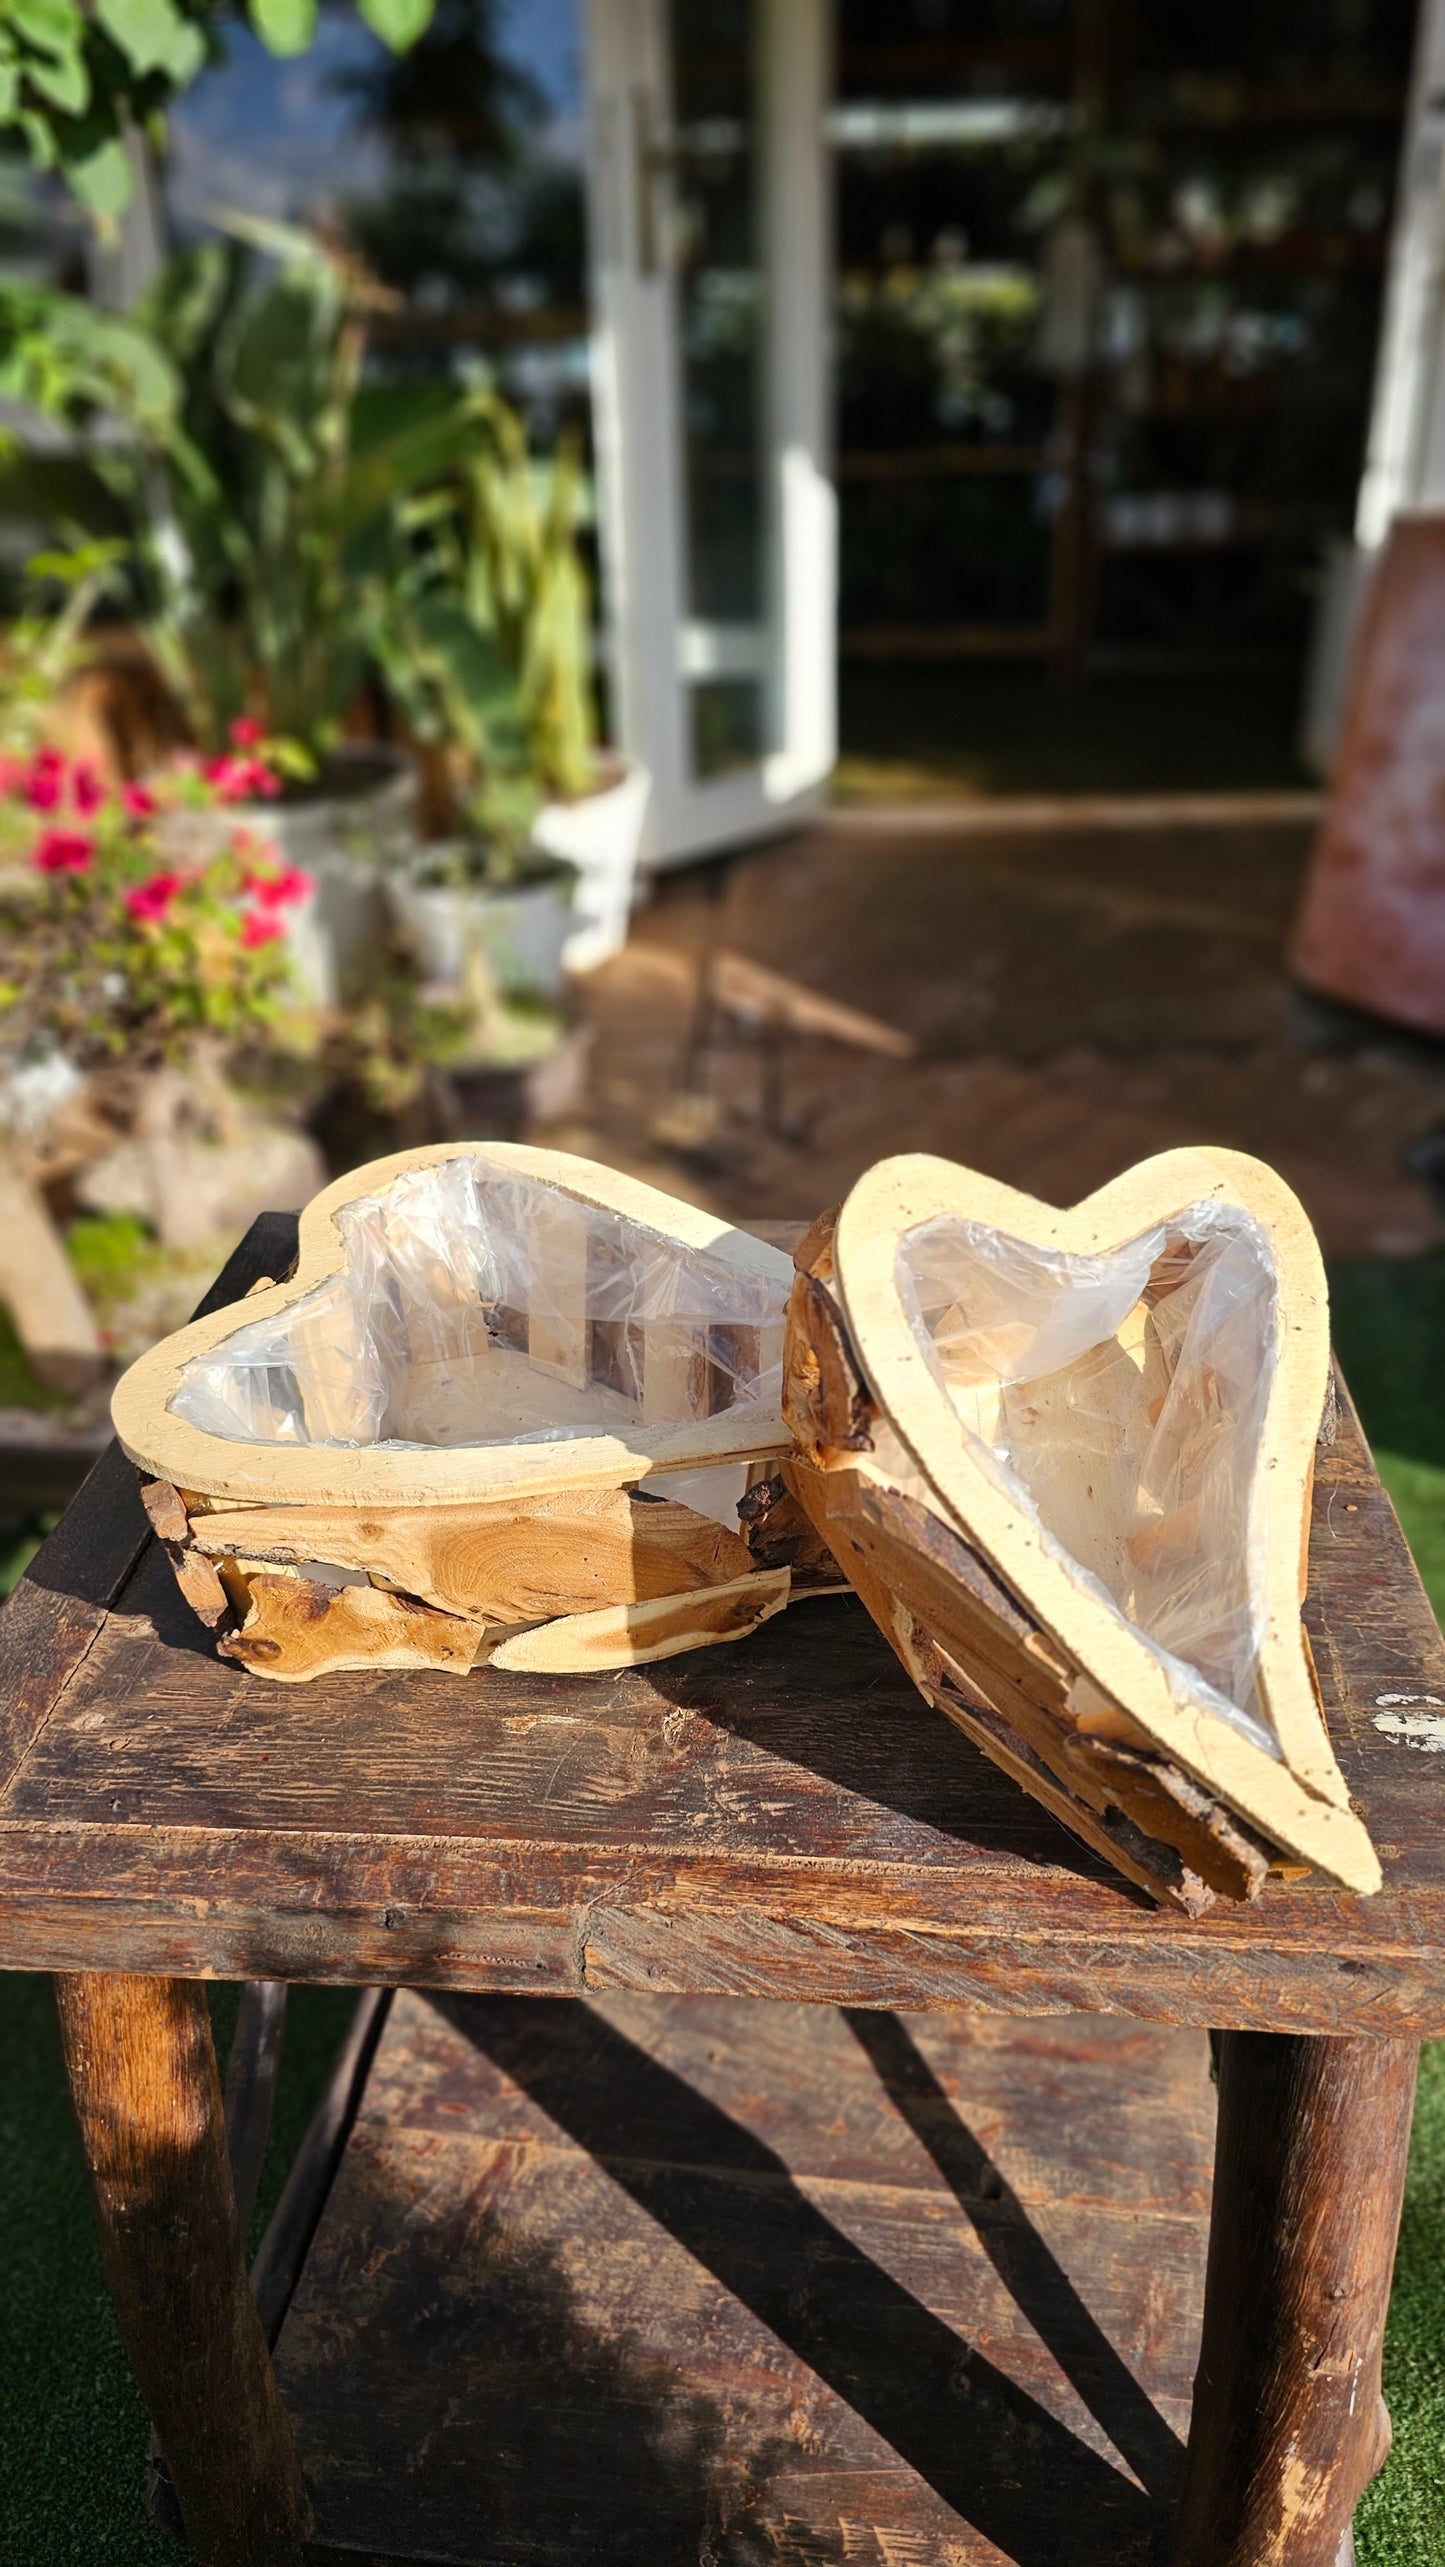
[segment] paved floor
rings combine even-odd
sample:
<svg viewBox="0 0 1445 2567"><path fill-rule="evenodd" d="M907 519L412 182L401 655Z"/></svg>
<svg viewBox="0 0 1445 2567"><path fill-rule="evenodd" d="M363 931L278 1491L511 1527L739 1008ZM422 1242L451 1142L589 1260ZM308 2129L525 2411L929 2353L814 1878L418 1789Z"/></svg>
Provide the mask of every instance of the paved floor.
<svg viewBox="0 0 1445 2567"><path fill-rule="evenodd" d="M876 1156L926 1148L978 1166L1051 1201L1073 1201L1143 1154L1189 1141L1218 1141L1268 1157L1302 1193L1328 1254L1414 1255L1437 1242L1443 1225L1400 1155L1410 1137L1445 1117L1445 1065L1380 1043L1340 1055L1308 1048L1282 963L1287 928L1319 807L1311 796L1279 794L1120 803L1107 800L841 812L790 840L668 878L636 920L627 950L587 982L582 1001L595 1035L584 1110L548 1138L610 1159L737 1217L783 1215L835 1199ZM697 1056L695 1036L703 963L723 954L762 966L801 993L841 1002L916 1046L911 1060L812 1036L770 1044L734 1012Z"/></svg>

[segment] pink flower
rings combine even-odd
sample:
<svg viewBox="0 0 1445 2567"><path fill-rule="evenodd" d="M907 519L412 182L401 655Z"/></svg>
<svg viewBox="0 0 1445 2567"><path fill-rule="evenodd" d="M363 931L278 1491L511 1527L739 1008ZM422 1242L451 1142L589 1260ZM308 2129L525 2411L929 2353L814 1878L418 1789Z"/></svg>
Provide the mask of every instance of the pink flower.
<svg viewBox="0 0 1445 2567"><path fill-rule="evenodd" d="M250 747L258 745L264 737L263 725L252 717L240 717L229 725L229 737L233 744L242 747Z"/></svg>
<svg viewBox="0 0 1445 2567"><path fill-rule="evenodd" d="M244 878L244 888L267 911L285 908L304 901L314 889L314 878L302 869L286 865L278 872L270 874L248 871Z"/></svg>
<svg viewBox="0 0 1445 2567"><path fill-rule="evenodd" d="M247 950L254 950L279 939L284 935L284 921L272 911L248 911L243 918L241 933L241 945Z"/></svg>
<svg viewBox="0 0 1445 2567"><path fill-rule="evenodd" d="M43 833L33 853L32 862L36 870L51 875L85 873L91 869L95 841L89 834L51 828Z"/></svg>
<svg viewBox="0 0 1445 2567"><path fill-rule="evenodd" d="M62 753L47 747L37 753L30 767L25 790L30 806L39 811L53 811L59 807L64 797L65 785L65 761Z"/></svg>
<svg viewBox="0 0 1445 2567"><path fill-rule="evenodd" d="M142 820L155 816L159 806L156 796L144 783L130 782L122 785L120 797L124 811L131 819Z"/></svg>
<svg viewBox="0 0 1445 2567"><path fill-rule="evenodd" d="M184 887L185 878L181 873L160 871L126 893L124 905L131 918L138 923L159 923L164 921L172 901Z"/></svg>
<svg viewBox="0 0 1445 2567"><path fill-rule="evenodd" d="M227 755L207 761L203 773L222 804L257 798L274 798L281 793L281 781L261 758Z"/></svg>
<svg viewBox="0 0 1445 2567"><path fill-rule="evenodd" d="M107 787L96 769L86 761L78 761L73 771L71 789L74 807L81 816L90 816L103 805L107 798Z"/></svg>

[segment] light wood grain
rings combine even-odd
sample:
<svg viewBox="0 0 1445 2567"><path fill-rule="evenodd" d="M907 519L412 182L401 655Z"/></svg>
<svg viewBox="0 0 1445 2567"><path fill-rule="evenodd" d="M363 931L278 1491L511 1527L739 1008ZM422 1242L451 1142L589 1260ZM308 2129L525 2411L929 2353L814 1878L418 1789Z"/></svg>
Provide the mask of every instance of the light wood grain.
<svg viewBox="0 0 1445 2567"><path fill-rule="evenodd" d="M741 1537L676 1501L635 1498L626 1491L583 1489L521 1503L416 1509L248 1508L195 1516L190 1532L200 1554L295 1566L317 1561L366 1572L443 1611L510 1625L631 1603L725 1582L747 1573L753 1562Z"/></svg>
<svg viewBox="0 0 1445 2567"><path fill-rule="evenodd" d="M751 1573L730 1583L632 1605L561 1618L498 1644L491 1663L499 1672L541 1674L587 1674L639 1666L744 1638L788 1605L791 1573L783 1569Z"/></svg>
<svg viewBox="0 0 1445 2567"><path fill-rule="evenodd" d="M429 1669L456 1675L468 1675L486 1651L486 1624L442 1612L361 1582L332 1588L292 1572L237 1558L226 1562L226 1583L244 1616L239 1629L219 1642L220 1653L270 1681L296 1685L351 1671Z"/></svg>

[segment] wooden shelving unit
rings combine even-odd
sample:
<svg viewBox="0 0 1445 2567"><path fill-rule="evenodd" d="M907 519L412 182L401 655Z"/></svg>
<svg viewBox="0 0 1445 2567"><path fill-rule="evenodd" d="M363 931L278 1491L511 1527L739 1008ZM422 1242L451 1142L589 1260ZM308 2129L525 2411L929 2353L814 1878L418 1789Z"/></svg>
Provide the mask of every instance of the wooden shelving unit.
<svg viewBox="0 0 1445 2567"><path fill-rule="evenodd" d="M1054 26L1021 32L1003 7L947 5L913 34L884 27L876 0L842 0L838 68L847 102L987 96L1019 107L1068 105L1067 131L1007 156L983 140L916 148L907 159L840 155L843 330L888 326L913 301L961 308L968 274L1044 263L1046 198L1087 222L1097 250L1103 311L1098 356L1083 375L1045 377L1022 346L1004 367L989 433L961 437L932 419L913 442L860 434L849 414L846 363L840 438L844 520L844 656L878 659L1043 656L1068 677L1096 644L1134 648L1151 622L1162 647L1215 646L1232 621L1241 655L1297 647L1307 578L1324 537L1348 525L1360 458L1406 76L1409 27L1380 0L1355 30L1353 60L1290 0L1222 8L1195 45L1214 44L1213 58L1190 60L1191 20L1113 0L1061 0ZM952 615L938 604L938 557L960 553L960 487L998 482L999 511L977 522L981 567L991 537L1021 545L1019 484L1032 481L1040 534L1032 613L978 611L965 578ZM939 538L918 587L933 587L932 614L914 623L877 610L866 572L867 520L858 513L869 487L937 484ZM1110 499L1181 503L1173 539L1111 528ZM1188 499L1228 492L1229 525L1192 524ZM897 592L898 520L873 538ZM953 233L950 258L929 269L928 227ZM985 346L972 392L977 414L990 400ZM1189 563L1213 566L1193 609ZM1137 345L1119 352L1126 317Z"/></svg>

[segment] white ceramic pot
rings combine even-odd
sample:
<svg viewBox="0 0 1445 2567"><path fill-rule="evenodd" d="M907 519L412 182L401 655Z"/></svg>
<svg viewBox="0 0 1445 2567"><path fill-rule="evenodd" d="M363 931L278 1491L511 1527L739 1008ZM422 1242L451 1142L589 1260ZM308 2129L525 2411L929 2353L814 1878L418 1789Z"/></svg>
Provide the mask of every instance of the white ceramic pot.
<svg viewBox="0 0 1445 2567"><path fill-rule="evenodd" d="M387 866L413 838L417 779L411 762L392 750L355 748L338 753L341 789L309 800L262 806L256 817L285 860L310 874L316 887L312 899L291 915L286 936L293 966L306 995L319 1005L334 1006L364 994L374 981L378 959L385 948Z"/></svg>
<svg viewBox="0 0 1445 2567"><path fill-rule="evenodd" d="M589 970L619 950L626 937L651 786L650 772L638 762L623 760L618 774L595 791L574 801L546 803L533 824L532 843L545 852L566 860L577 868L571 926L561 956L569 971Z"/></svg>
<svg viewBox="0 0 1445 2567"><path fill-rule="evenodd" d="M411 950L423 982L454 990L462 983L469 951L480 949L500 989L555 996L562 987L564 953L575 925L570 899L571 881L547 881L510 888L420 886L403 873L389 875L387 887L396 921Z"/></svg>

